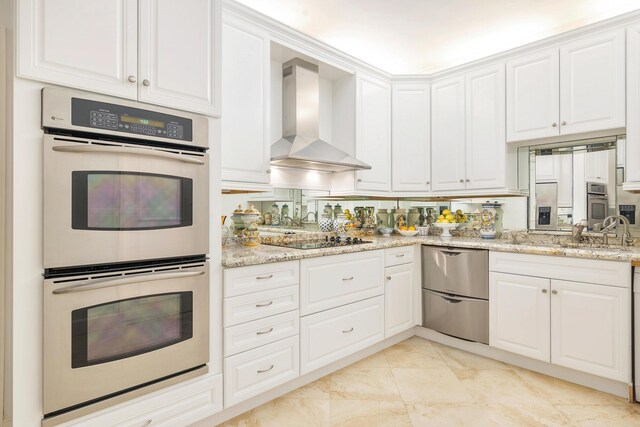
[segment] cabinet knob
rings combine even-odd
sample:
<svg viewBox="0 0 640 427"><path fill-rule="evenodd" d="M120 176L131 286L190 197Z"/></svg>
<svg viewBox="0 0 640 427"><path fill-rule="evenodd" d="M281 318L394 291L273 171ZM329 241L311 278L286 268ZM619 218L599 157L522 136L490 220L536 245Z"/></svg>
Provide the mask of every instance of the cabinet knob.
<svg viewBox="0 0 640 427"><path fill-rule="evenodd" d="M150 82L148 79L144 79L143 81L143 85L148 87L148 85L149 87L151 83Z"/></svg>
<svg viewBox="0 0 640 427"><path fill-rule="evenodd" d="M553 122L555 123L552 123L552 127L557 127L557 123Z"/></svg>
<svg viewBox="0 0 640 427"><path fill-rule="evenodd" d="M357 182L362 182L362 179L358 179Z"/></svg>
<svg viewBox="0 0 640 427"><path fill-rule="evenodd" d="M270 174L271 173L271 169L267 169L266 172L266 173Z"/></svg>
<svg viewBox="0 0 640 427"><path fill-rule="evenodd" d="M393 278L390 276L385 277L388 279L386 280L390 280Z"/></svg>
<svg viewBox="0 0 640 427"><path fill-rule="evenodd" d="M135 76L131 75L129 76L128 77L128 81L132 83L136 83L137 80Z"/></svg>
<svg viewBox="0 0 640 427"><path fill-rule="evenodd" d="M558 293L558 291L556 290L552 290L552 294L554 294L554 295Z"/></svg>
<svg viewBox="0 0 640 427"><path fill-rule="evenodd" d="M548 291L547 289L542 289L542 293L546 294Z"/></svg>
<svg viewBox="0 0 640 427"><path fill-rule="evenodd" d="M466 182L470 182L470 179L466 179Z"/></svg>
<svg viewBox="0 0 640 427"><path fill-rule="evenodd" d="M426 184L429 185L430 183L430 181L426 181Z"/></svg>
<svg viewBox="0 0 640 427"><path fill-rule="evenodd" d="M562 126L563 124L563 126L567 124L567 122L566 121L562 121L561 124Z"/></svg>
<svg viewBox="0 0 640 427"><path fill-rule="evenodd" d="M464 183L464 179L460 179L459 181L460 183Z"/></svg>

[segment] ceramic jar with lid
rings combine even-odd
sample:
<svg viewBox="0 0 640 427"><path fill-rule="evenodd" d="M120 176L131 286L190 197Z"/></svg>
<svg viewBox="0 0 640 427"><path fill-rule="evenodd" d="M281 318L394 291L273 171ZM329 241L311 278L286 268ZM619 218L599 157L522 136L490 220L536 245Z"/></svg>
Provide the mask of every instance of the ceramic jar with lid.
<svg viewBox="0 0 640 427"><path fill-rule="evenodd" d="M271 225L275 226L279 226L280 224L280 211L278 205L274 203L272 206L271 211Z"/></svg>
<svg viewBox="0 0 640 427"><path fill-rule="evenodd" d="M233 222L233 232L234 236L241 236L243 231L245 227L244 218L244 210L241 205L237 205L239 206L233 211L231 218Z"/></svg>
<svg viewBox="0 0 640 427"><path fill-rule="evenodd" d="M324 208L323 210L323 214L327 214L328 215L332 218L333 218L333 210L332 206L328 203L327 203Z"/></svg>
<svg viewBox="0 0 640 427"><path fill-rule="evenodd" d="M351 222L347 219L345 214L341 214L335 219L334 224L334 228L338 236L339 237L344 238L348 237L347 229L347 225Z"/></svg>
<svg viewBox="0 0 640 427"><path fill-rule="evenodd" d="M393 214L393 216L394 228L398 229L403 226L407 226L407 214L405 209L401 208L397 208Z"/></svg>
<svg viewBox="0 0 640 427"><path fill-rule="evenodd" d="M414 227L419 225L420 213L418 209L416 208L410 208L407 215L407 226L414 226Z"/></svg>
<svg viewBox="0 0 640 427"><path fill-rule="evenodd" d="M389 214L386 209L378 209L376 216L377 220L377 226L381 228L385 228L389 226Z"/></svg>
<svg viewBox="0 0 640 427"><path fill-rule="evenodd" d="M289 217L289 208L287 204L285 204L282 206L281 213L281 223L284 223L285 219Z"/></svg>
<svg viewBox="0 0 640 427"><path fill-rule="evenodd" d="M336 204L333 209L333 216L334 218L338 218L339 215L343 213L343 212L342 208L340 204Z"/></svg>
<svg viewBox="0 0 640 427"><path fill-rule="evenodd" d="M493 239L502 232L502 215L503 211L500 203L490 203L488 202L482 205L480 224L480 229L481 237L487 239Z"/></svg>
<svg viewBox="0 0 640 427"><path fill-rule="evenodd" d="M331 214L327 213L323 213L319 221L319 228L321 232L330 232L334 230L334 222L331 216Z"/></svg>

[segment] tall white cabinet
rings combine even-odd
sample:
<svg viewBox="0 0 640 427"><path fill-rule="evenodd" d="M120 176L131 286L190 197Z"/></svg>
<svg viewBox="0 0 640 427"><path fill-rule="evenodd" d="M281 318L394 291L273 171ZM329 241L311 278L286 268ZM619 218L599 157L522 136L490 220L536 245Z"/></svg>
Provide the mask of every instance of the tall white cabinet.
<svg viewBox="0 0 640 427"><path fill-rule="evenodd" d="M270 142L269 121L270 99L270 37L265 31L258 27L226 14L223 23L223 35L222 54L223 58L222 77L224 84L222 94L223 100L222 121L222 181L269 184L270 180Z"/></svg>
<svg viewBox="0 0 640 427"><path fill-rule="evenodd" d="M559 46L521 56L507 62L507 141L517 141L621 128L625 126L625 29L616 29L583 37Z"/></svg>
<svg viewBox="0 0 640 427"><path fill-rule="evenodd" d="M392 84L392 191L429 191L431 187L430 182L431 178L430 109L430 84L421 82L398 82Z"/></svg>
<svg viewBox="0 0 640 427"><path fill-rule="evenodd" d="M627 50L626 54L627 62L626 88L627 127L627 138L625 146L625 178L624 189L640 189L640 23L627 27Z"/></svg>
<svg viewBox="0 0 640 427"><path fill-rule="evenodd" d="M184 2L165 0L106 0L99 3L76 0L29 0L18 2L17 73L21 77L92 91L215 116L220 114L220 62L221 0L191 0Z"/></svg>

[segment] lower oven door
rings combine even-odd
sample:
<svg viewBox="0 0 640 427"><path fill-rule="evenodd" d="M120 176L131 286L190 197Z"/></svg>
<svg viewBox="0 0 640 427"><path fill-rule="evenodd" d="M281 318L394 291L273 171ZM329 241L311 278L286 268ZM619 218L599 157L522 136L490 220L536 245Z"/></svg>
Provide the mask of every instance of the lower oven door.
<svg viewBox="0 0 640 427"><path fill-rule="evenodd" d="M455 296L432 291L424 288L422 292L423 304L423 326L451 336L487 344L489 343L489 304L487 300Z"/></svg>
<svg viewBox="0 0 640 427"><path fill-rule="evenodd" d="M105 274L101 276L47 279L44 284L44 413L49 414L170 376L206 364L209 359L209 285L208 262L196 264Z"/></svg>

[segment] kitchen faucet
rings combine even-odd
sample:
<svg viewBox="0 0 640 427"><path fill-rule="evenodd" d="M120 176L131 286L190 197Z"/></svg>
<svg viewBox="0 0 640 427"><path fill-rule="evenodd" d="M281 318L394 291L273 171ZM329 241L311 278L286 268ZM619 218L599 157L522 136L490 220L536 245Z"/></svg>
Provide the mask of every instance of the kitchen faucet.
<svg viewBox="0 0 640 427"><path fill-rule="evenodd" d="M606 217L602 224L603 244L608 246L608 231L615 227L617 230L618 221L616 220L621 220L624 227L622 237L622 245L628 246L633 244L633 239L629 230L630 225L629 220L625 216L619 215L613 215Z"/></svg>
<svg viewBox="0 0 640 427"><path fill-rule="evenodd" d="M572 230L572 241L578 243L580 242L582 238L582 234L584 230L587 226L588 224L585 218L577 223L573 225Z"/></svg>

